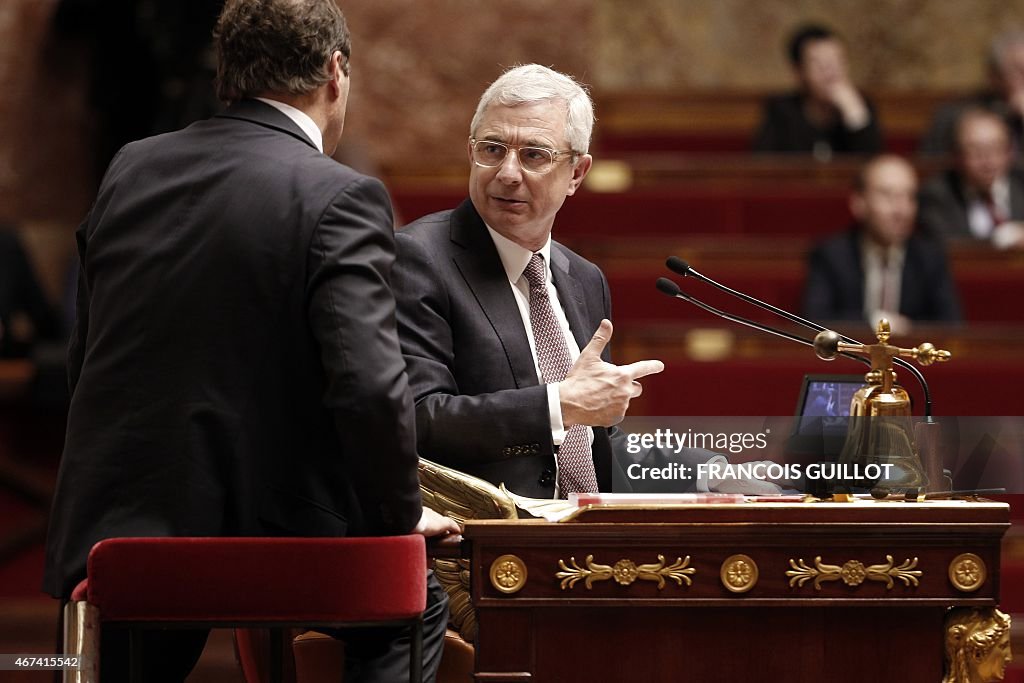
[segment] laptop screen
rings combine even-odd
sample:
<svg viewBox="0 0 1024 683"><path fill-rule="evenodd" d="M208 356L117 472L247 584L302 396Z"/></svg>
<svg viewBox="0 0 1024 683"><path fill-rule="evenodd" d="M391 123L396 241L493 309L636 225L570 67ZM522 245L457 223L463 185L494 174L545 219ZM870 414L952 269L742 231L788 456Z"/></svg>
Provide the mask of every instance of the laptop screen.
<svg viewBox="0 0 1024 683"><path fill-rule="evenodd" d="M849 416L852 399L857 390L865 386L864 375L807 375L805 374L795 415L802 417L843 418Z"/></svg>
<svg viewBox="0 0 1024 683"><path fill-rule="evenodd" d="M842 447L847 432L851 401L856 391L865 386L864 375L811 375L804 376L796 408L793 430L788 443L790 452L814 454L825 459L831 459L837 456Z"/></svg>

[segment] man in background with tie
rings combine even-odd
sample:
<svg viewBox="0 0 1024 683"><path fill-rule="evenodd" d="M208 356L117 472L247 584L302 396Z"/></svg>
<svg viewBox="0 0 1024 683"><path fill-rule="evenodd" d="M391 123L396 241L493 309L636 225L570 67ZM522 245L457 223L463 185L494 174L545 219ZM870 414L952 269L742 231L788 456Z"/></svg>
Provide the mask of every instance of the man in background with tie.
<svg viewBox="0 0 1024 683"><path fill-rule="evenodd" d="M661 361L647 360L624 366L611 365L608 344L612 336L609 287L600 268L551 239L555 216L565 200L577 191L593 163L588 151L594 118L592 102L584 89L571 78L540 65L524 65L506 72L484 92L472 121L466 150L471 166L469 198L455 209L425 216L398 232L394 285L398 307L399 333L416 404L419 453L423 456L534 498L564 497L573 492L624 490L620 457L625 451L624 435L613 427L626 413L630 400L641 393L640 379L663 369ZM721 457L697 448L673 457L689 465ZM696 482L697 489L735 490L736 482ZM771 483L747 482L750 492L778 491Z"/></svg>
<svg viewBox="0 0 1024 683"><path fill-rule="evenodd" d="M1024 248L1024 171L1012 168L1013 150L1010 130L1003 118L992 111L978 108L964 111L955 128L956 166L932 179L923 187L921 195L921 224L934 235L949 239L989 241L996 248Z"/></svg>
<svg viewBox="0 0 1024 683"><path fill-rule="evenodd" d="M917 211L917 179L915 170L904 158L885 154L870 160L858 174L850 201L850 210L857 222L847 232L824 241L811 252L801 311L807 318L832 321L864 320L873 330L881 316L888 318L895 333L907 333L911 321L934 321L957 322L961 317L957 293L948 266L945 251L941 243L915 231Z"/></svg>

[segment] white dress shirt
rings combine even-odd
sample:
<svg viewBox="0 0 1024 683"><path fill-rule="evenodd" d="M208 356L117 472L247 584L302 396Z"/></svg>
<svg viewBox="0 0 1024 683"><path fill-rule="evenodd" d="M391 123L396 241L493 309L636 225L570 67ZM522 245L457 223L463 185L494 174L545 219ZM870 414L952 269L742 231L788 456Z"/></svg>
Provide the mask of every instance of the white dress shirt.
<svg viewBox="0 0 1024 683"><path fill-rule="evenodd" d="M882 316L893 320L899 313L905 247L901 245L883 246L866 237L861 240L861 250L864 273L864 317L873 327Z"/></svg>
<svg viewBox="0 0 1024 683"><path fill-rule="evenodd" d="M321 153L323 153L323 141L322 132L314 121L306 113L299 109L285 103L272 99L261 97L257 97L256 99L273 107L289 117L310 139Z"/></svg>
<svg viewBox="0 0 1024 683"><path fill-rule="evenodd" d="M997 226L988 203L974 190L967 188L964 193L967 198L968 221L971 233L975 237L979 239L989 239ZM1008 179L1004 176L995 180L991 188L991 198L995 208L1004 221L1010 218L1010 191Z"/></svg>
<svg viewBox="0 0 1024 683"><path fill-rule="evenodd" d="M529 285L523 273L534 253L510 240L487 226L489 232L497 250L519 310L529 343L539 382L543 383L529 312ZM551 242L550 236L541 249L536 252L544 257L546 276L546 286L554 314L565 338L571 361L575 362L580 353L580 349L571 331L557 292L552 280L550 262ZM561 412L559 387L558 383L551 383L547 385L549 414L553 444L560 445L565 437L565 429ZM592 444L593 438L593 431L588 427L589 437Z"/></svg>

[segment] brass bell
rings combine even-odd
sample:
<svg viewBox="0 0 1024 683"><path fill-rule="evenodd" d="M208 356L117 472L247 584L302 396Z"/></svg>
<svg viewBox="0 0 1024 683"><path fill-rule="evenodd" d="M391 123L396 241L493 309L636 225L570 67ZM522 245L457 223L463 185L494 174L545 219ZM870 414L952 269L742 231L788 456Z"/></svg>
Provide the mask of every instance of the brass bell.
<svg viewBox="0 0 1024 683"><path fill-rule="evenodd" d="M877 327L877 344L865 345L844 343L831 331L821 332L815 340L815 348L820 358L831 360L842 351L869 355L873 367L865 376L866 386L857 391L852 400L848 431L838 462L836 483L849 489L854 487L870 489L873 495L884 497L890 493L903 493L911 490L924 491L930 483L915 443L909 394L898 384L892 360L896 356L915 358L922 365L948 361L951 356L948 351L938 350L930 342L913 349L904 349L888 344L890 333L889 320L882 318Z"/></svg>

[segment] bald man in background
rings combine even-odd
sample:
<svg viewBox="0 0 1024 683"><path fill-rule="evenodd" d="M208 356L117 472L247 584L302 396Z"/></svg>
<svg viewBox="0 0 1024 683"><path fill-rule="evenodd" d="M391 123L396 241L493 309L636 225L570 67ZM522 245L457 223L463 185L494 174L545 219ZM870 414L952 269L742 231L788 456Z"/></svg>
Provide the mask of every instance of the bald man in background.
<svg viewBox="0 0 1024 683"><path fill-rule="evenodd" d="M917 175L909 162L899 156L883 155L871 159L858 174L850 200L850 209L856 221L850 229L819 244L810 255L808 275L804 289L802 311L808 318L834 321L863 320L873 328L881 317L888 317L895 333L907 333L912 321L940 321L954 323L961 320L960 304L943 245L915 230L917 213Z"/></svg>

